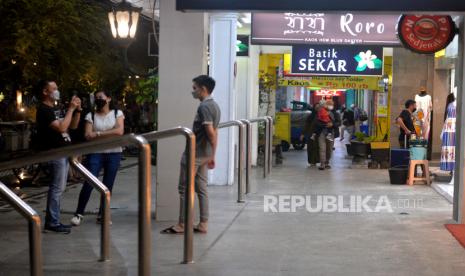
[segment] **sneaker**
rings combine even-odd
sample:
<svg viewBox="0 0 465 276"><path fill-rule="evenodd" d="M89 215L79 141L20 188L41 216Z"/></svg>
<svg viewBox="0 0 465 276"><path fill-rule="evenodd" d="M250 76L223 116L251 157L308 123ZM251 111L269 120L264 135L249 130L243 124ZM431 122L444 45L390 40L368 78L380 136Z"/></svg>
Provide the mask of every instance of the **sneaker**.
<svg viewBox="0 0 465 276"><path fill-rule="evenodd" d="M45 233L50 232L60 233L67 234L71 233L71 226L67 225L59 224L60 225L53 226L49 225L45 225L44 230Z"/></svg>
<svg viewBox="0 0 465 276"><path fill-rule="evenodd" d="M331 169L331 167L328 163L326 166L325 164L325 169Z"/></svg>
<svg viewBox="0 0 465 276"><path fill-rule="evenodd" d="M325 170L325 168L321 166L317 169L321 170Z"/></svg>
<svg viewBox="0 0 465 276"><path fill-rule="evenodd" d="M82 222L83 220L83 216L79 214L76 214L70 221L71 225L75 226L79 226Z"/></svg>
<svg viewBox="0 0 465 276"><path fill-rule="evenodd" d="M315 132L314 135L313 133L310 139L312 140L315 140L316 136Z"/></svg>

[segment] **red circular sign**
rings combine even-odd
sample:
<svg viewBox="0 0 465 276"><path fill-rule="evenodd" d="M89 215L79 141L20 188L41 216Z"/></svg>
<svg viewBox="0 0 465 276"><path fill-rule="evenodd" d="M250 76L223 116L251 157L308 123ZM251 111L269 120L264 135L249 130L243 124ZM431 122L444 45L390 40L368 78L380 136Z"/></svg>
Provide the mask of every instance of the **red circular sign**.
<svg viewBox="0 0 465 276"><path fill-rule="evenodd" d="M455 24L451 17L446 15L402 15L399 20L397 27L398 36L404 46L417 53L430 54L434 53L447 47L447 46L453 39L457 31Z"/></svg>

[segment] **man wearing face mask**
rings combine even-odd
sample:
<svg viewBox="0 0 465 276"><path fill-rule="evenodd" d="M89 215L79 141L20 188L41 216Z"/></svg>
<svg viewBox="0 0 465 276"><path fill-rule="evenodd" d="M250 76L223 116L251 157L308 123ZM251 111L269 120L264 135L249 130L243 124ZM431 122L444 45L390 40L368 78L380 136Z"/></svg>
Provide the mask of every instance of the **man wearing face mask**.
<svg viewBox="0 0 465 276"><path fill-rule="evenodd" d="M414 134L416 135L415 129L413 121L412 115L416 110L416 103L414 100L408 99L405 104L405 108L400 114L396 121L400 128L399 143L402 148L408 147L409 145L409 140L411 135ZM407 144L405 144L406 139L407 140Z"/></svg>
<svg viewBox="0 0 465 276"><path fill-rule="evenodd" d="M197 110L196 118L194 119L193 130L196 136L195 184L195 191L198 195L200 212L200 221L198 225L194 227L194 232L201 233L206 233L208 229L208 223L209 207L207 185L208 180L207 171L215 168L215 156L217 145L218 127L220 119L221 113L218 105L211 96L215 86L215 80L204 74L193 79L193 89L192 96L201 102ZM160 232L164 234L178 234L184 232L184 204L185 199L187 166L186 155L183 154L178 188L180 196L180 213L178 223Z"/></svg>
<svg viewBox="0 0 465 276"><path fill-rule="evenodd" d="M72 129L76 129L80 120L81 106L81 102L79 98L75 96L71 99L68 109L64 115L56 106L60 98L60 93L56 84L54 81L41 81L37 88L37 98L41 101L37 109L36 117L37 131L36 146L38 150L50 150L70 144L71 140L67 130ZM61 197L66 187L69 165L66 157L60 159L51 161L47 163L51 174L51 180L48 193L44 230L60 233L70 233L70 226L61 224L60 217L60 209Z"/></svg>

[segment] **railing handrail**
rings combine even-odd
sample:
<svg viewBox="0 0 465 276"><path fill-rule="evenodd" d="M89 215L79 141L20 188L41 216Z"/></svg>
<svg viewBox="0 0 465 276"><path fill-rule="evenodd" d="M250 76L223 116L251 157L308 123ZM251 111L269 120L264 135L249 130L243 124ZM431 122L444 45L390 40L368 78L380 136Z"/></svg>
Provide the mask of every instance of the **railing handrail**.
<svg viewBox="0 0 465 276"><path fill-rule="evenodd" d="M122 136L100 139L84 143L35 153L30 156L13 159L8 161L0 162L0 170L4 170L22 167L27 165L46 162L62 158L68 158L77 155L82 155L131 144L136 144L141 150L139 154L139 175L138 179L139 193L139 216L138 247L139 269L139 275L147 276L151 274L151 223L150 219L151 203L151 169L150 165L151 151L150 146L145 138L139 135L130 134Z"/></svg>
<svg viewBox="0 0 465 276"><path fill-rule="evenodd" d="M265 179L270 172L271 170L270 166L271 166L272 153L271 155L272 140L271 142L272 134L271 136L272 121L269 116L265 116L261 117L255 118L247 120L251 123L255 123L264 122L265 124L265 140L264 157L263 176ZM250 169L250 165L249 168L247 169ZM248 152L250 152L249 149Z"/></svg>
<svg viewBox="0 0 465 276"><path fill-rule="evenodd" d="M1 162L0 163L0 171L12 169L38 163L44 163L50 161L75 155L82 155L89 154L94 152L133 144L136 136L135 134L129 134L127 135L108 138L104 138L93 141L63 147L44 151L39 151L35 152L30 155Z"/></svg>
<svg viewBox="0 0 465 276"><path fill-rule="evenodd" d="M244 153L245 155L244 148L244 137L245 127L246 125L240 120L232 120L230 121L224 122L219 124L217 128L225 128L237 126L239 129L238 135L239 137L239 146L238 173L238 193L237 202L241 203L244 202L243 197L243 182L244 158Z"/></svg>
<svg viewBox="0 0 465 276"><path fill-rule="evenodd" d="M101 261L106 261L110 260L110 201L111 195L109 190L103 183L78 161L76 157L72 157L68 159L70 164L82 177L87 180L87 183L97 190L101 194L102 216L101 230L100 237L101 235L100 258Z"/></svg>
<svg viewBox="0 0 465 276"><path fill-rule="evenodd" d="M196 138L194 132L188 128L179 126L171 129L150 132L141 135L149 142L181 135L186 138L187 172L186 177L187 184L185 197L184 214L184 246L183 259L182 263L186 264L193 263L193 223L194 219L193 215L194 211L195 185L195 174Z"/></svg>
<svg viewBox="0 0 465 276"><path fill-rule="evenodd" d="M43 276L43 270L41 246L41 221L40 217L36 211L15 194L5 185L0 181L0 197L4 198L8 203L24 217L28 220L29 236L29 247L30 269L30 276Z"/></svg>

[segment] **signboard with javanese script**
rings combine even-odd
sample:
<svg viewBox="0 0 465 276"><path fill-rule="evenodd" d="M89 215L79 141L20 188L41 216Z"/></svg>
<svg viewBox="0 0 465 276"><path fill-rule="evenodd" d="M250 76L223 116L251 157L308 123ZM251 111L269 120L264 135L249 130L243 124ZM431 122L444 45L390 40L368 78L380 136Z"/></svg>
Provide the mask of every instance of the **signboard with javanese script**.
<svg viewBox="0 0 465 276"><path fill-rule="evenodd" d="M367 14L351 13L254 13L252 16L252 44L284 45L305 44L322 44L345 45L370 45L399 46L400 42L396 34L396 25L400 15Z"/></svg>

